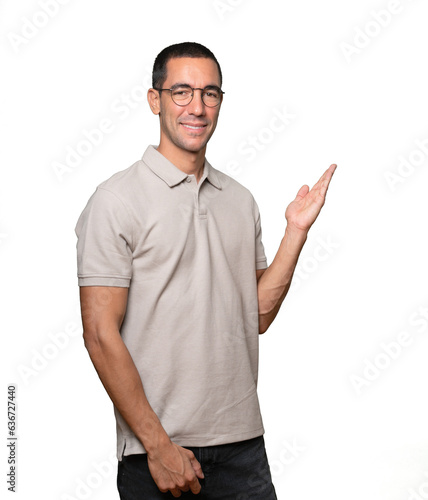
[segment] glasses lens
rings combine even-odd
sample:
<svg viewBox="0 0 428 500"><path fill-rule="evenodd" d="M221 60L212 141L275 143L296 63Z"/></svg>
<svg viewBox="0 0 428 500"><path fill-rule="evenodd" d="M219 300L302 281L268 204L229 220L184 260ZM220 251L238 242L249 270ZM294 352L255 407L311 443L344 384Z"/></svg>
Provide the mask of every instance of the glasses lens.
<svg viewBox="0 0 428 500"><path fill-rule="evenodd" d="M190 86L178 86L173 88L171 92L171 96L174 102L178 105L184 106L190 102L192 98L192 90Z"/></svg>
<svg viewBox="0 0 428 500"><path fill-rule="evenodd" d="M202 97L204 104L210 107L214 107L218 105L220 105L219 104L221 100L221 93L220 89L212 88L203 91Z"/></svg>

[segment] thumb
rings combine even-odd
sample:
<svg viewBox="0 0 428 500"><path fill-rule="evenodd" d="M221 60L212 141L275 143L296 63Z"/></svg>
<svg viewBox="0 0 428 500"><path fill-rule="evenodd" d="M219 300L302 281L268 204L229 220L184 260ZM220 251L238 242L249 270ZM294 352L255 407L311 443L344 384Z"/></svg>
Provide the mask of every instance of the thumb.
<svg viewBox="0 0 428 500"><path fill-rule="evenodd" d="M305 197L309 191L309 186L307 185L303 185L299 190L296 196L296 199L301 199Z"/></svg>

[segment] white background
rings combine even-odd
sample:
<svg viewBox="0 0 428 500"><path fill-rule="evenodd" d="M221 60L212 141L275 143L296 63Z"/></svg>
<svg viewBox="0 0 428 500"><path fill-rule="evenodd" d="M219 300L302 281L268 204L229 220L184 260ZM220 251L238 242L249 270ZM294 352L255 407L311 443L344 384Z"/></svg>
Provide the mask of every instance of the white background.
<svg viewBox="0 0 428 500"><path fill-rule="evenodd" d="M266 431L265 439L278 499L403 500L428 497L427 362L427 241L426 237L428 140L427 3L421 0L345 1L201 0L146 2L136 0L47 2L51 13L43 15L42 0L3 1L1 5L1 205L0 240L2 303L1 363L3 400L1 414L2 458L1 495L7 493L7 383L17 383L18 421L18 492L13 498L117 500L113 409L83 346L79 311L74 226L94 187L114 173L128 167L140 158L148 145L159 143L158 119L150 113L145 97L154 58L165 46L182 41L198 41L213 50L223 68L225 96L218 127L206 154L211 163L249 188L259 203L267 261L271 264L285 229L284 210L303 184L313 185L330 163L338 163L321 215L310 231L293 287L275 321L260 341L259 393ZM74 166L60 176L52 166L59 163L104 119L111 120L110 133ZM268 131L273 117L284 112L294 116L278 131Z"/></svg>

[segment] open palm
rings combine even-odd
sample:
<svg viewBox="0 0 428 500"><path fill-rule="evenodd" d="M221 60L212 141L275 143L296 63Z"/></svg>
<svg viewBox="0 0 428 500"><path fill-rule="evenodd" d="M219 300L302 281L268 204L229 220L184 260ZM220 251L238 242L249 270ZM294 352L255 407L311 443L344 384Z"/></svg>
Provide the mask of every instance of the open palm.
<svg viewBox="0 0 428 500"><path fill-rule="evenodd" d="M330 182L337 165L333 163L324 173L316 184L310 190L308 185L302 186L298 192L295 199L289 204L286 210L285 215L288 224L300 230L308 231L311 226L319 215L321 209L325 202L326 194Z"/></svg>

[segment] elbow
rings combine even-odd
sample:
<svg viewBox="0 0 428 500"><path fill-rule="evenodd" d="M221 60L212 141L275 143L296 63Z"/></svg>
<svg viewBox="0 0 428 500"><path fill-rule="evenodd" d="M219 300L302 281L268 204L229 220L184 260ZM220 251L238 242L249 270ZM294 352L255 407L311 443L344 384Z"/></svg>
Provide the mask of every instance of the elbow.
<svg viewBox="0 0 428 500"><path fill-rule="evenodd" d="M259 334L263 334L266 332L270 325L264 318L264 317L259 315Z"/></svg>
<svg viewBox="0 0 428 500"><path fill-rule="evenodd" d="M259 320L259 334L262 334L266 332L278 313L279 308L277 304L273 304L269 302L259 300L259 310L258 314Z"/></svg>
<svg viewBox="0 0 428 500"><path fill-rule="evenodd" d="M90 355L96 351L100 346L100 341L99 336L98 336L96 331L88 330L84 330L83 333L83 339L85 348L86 348Z"/></svg>
<svg viewBox="0 0 428 500"><path fill-rule="evenodd" d="M92 326L89 328L84 328L83 333L83 338L85 347L89 353L91 357L101 354L101 355L112 346L120 336L119 330L114 327L103 326Z"/></svg>

